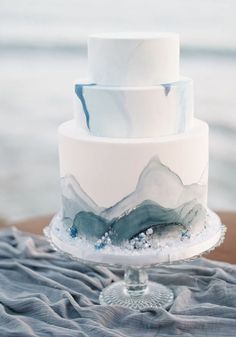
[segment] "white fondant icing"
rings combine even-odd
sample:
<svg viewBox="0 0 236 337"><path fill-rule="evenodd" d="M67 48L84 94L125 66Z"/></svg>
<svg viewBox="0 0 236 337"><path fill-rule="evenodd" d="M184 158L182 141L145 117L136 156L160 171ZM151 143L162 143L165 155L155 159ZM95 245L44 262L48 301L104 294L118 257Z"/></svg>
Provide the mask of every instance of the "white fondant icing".
<svg viewBox="0 0 236 337"><path fill-rule="evenodd" d="M101 34L90 36L88 42L88 55L89 75L91 82L102 85L125 86L149 86L179 81L179 38L177 34L163 33L115 33L113 34Z"/></svg>
<svg viewBox="0 0 236 337"><path fill-rule="evenodd" d="M132 192L135 188L140 174L152 157L158 156L163 164L168 167L179 176L184 185L199 183L207 185L208 155L208 128L207 124L198 120L194 120L193 128L184 133L175 135L152 138L142 138L137 139L96 137L88 134L78 128L73 120L61 125L59 129L59 140L60 172L61 176L72 175L80 184L82 188L92 199L96 203L101 206L108 207L114 204ZM172 197L170 189L169 194L168 206L163 199L162 206L171 207L172 200L175 200L175 196ZM205 206L207 201L206 189L203 189L202 202ZM168 179L166 179L166 187L168 190Z"/></svg>
<svg viewBox="0 0 236 337"><path fill-rule="evenodd" d="M95 136L110 137L154 137L184 132L192 126L193 114L193 89L192 80L187 78L181 78L181 80L171 84L148 87L115 87L109 86L89 85L87 81L78 81L75 88L77 94L76 99L75 118L78 126L87 129Z"/></svg>

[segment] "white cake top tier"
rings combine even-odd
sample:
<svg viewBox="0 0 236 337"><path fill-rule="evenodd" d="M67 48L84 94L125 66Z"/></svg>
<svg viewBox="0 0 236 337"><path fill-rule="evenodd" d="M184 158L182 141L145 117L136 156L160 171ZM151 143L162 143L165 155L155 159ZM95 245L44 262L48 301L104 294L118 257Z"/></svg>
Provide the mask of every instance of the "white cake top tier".
<svg viewBox="0 0 236 337"><path fill-rule="evenodd" d="M93 83L102 85L125 86L149 86L174 82L179 81L179 38L178 34L170 33L112 33L108 34L91 35L88 40L88 57L89 73L90 79Z"/></svg>

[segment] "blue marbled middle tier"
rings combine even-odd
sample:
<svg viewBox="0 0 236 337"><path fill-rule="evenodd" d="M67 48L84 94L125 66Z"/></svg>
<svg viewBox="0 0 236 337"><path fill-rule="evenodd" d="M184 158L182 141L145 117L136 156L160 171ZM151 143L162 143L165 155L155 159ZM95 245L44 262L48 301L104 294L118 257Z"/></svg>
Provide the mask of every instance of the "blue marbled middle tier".
<svg viewBox="0 0 236 337"><path fill-rule="evenodd" d="M129 138L140 138L155 137L180 133L190 129L192 125L193 115L193 83L191 79L185 78L181 78L181 80L173 83L146 87L127 87L101 86L84 81L80 81L75 84L76 100L75 118L79 127L84 129L96 136L104 137Z"/></svg>

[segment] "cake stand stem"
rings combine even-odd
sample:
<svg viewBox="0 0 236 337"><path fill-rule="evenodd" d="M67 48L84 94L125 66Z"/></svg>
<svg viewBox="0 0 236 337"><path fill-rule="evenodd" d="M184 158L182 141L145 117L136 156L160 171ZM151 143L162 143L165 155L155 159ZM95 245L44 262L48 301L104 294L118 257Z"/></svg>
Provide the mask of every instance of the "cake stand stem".
<svg viewBox="0 0 236 337"><path fill-rule="evenodd" d="M99 298L101 305L119 305L133 309L138 310L143 310L152 308L156 308L160 307L167 308L173 303L173 298L174 298L172 290L163 285L153 282L148 281L148 275L145 269L141 268L131 267L131 266L126 268L124 276L124 281L116 282L105 288L101 293Z"/></svg>
<svg viewBox="0 0 236 337"><path fill-rule="evenodd" d="M147 289L148 283L148 275L145 269L136 268L132 267L128 267L125 271L124 278L125 286L127 291L130 296L139 296L143 294L144 294Z"/></svg>

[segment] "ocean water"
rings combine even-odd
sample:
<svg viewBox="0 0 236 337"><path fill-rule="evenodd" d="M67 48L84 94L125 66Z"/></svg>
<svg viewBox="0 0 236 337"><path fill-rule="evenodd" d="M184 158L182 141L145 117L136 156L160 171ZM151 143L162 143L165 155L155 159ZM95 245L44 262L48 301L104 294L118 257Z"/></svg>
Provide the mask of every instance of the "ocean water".
<svg viewBox="0 0 236 337"><path fill-rule="evenodd" d="M176 31L180 33L182 46L181 73L193 78L195 87L195 115L210 124L210 165L209 188L209 206L215 209L236 210L236 88L235 84L236 72L236 24L234 17L236 3L232 1L205 1L202 7L194 0L168 1L124 1L78 1L53 0L48 1L18 0L6 1L0 0L0 217L13 220L54 212L58 209L60 203L59 178L57 147L57 127L62 122L72 118L73 110L73 80L79 77L85 77L87 72L85 41L88 34L96 31L140 30Z"/></svg>

